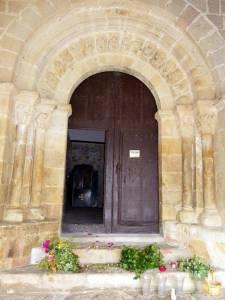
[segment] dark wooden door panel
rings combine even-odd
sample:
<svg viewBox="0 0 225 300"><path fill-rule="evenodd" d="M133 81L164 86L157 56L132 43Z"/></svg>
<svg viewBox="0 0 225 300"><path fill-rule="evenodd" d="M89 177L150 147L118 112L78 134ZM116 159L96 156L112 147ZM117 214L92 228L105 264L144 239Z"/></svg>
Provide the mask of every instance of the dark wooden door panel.
<svg viewBox="0 0 225 300"><path fill-rule="evenodd" d="M69 120L69 128L85 128L106 129L113 128L114 124L114 99L116 98L115 93L116 91L114 87L114 78L113 73L101 73L90 77L83 82L81 84L74 93L71 98L71 102L73 114Z"/></svg>
<svg viewBox="0 0 225 300"><path fill-rule="evenodd" d="M157 154L153 157L151 149L155 144L154 135L150 130L137 130L121 129L116 132L115 147L115 151L119 153L115 158L117 161L116 167L114 173L117 179L117 183L114 191L117 190L117 193L114 192L114 211L113 209L114 216L113 218L114 222L113 231L124 231L128 232L133 231L138 232L155 231L157 227L159 219L158 202L158 191L156 190L158 174L157 165L154 160L157 160ZM130 158L130 150L140 150L140 157Z"/></svg>
<svg viewBox="0 0 225 300"><path fill-rule="evenodd" d="M157 123L154 117L157 110L155 100L149 89L140 81L132 76L118 72L107 72L94 75L84 81L76 90L71 99L73 113L69 121L69 128L78 128L103 129L107 131L106 140L105 181L104 216L106 232L158 232L159 228L158 172L158 134ZM129 150L140 150L140 158L129 158Z"/></svg>
<svg viewBox="0 0 225 300"><path fill-rule="evenodd" d="M111 129L106 131L105 162L105 174L104 179L105 177L104 184L104 219L105 229L107 233L113 232L112 231L112 218L113 212L112 214L113 206L112 208L113 202L112 204L113 186L113 175L112 177L113 172L113 168L114 160L113 162L114 154L114 130Z"/></svg>

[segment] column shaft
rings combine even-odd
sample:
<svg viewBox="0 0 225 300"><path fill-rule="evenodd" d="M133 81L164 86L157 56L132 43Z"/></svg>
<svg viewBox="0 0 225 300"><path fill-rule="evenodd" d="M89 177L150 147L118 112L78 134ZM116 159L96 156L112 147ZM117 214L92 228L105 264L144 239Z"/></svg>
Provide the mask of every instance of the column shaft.
<svg viewBox="0 0 225 300"><path fill-rule="evenodd" d="M45 134L45 130L41 128L37 128L36 133L35 146L34 161L33 170L32 189L32 193L31 206L34 207L40 207L41 199L42 184L43 178L44 155Z"/></svg>
<svg viewBox="0 0 225 300"><path fill-rule="evenodd" d="M23 171L25 158L26 141L27 135L27 129L26 125L18 125L17 132L17 139L16 144L14 161L12 179L12 184L10 196L9 201L9 206L13 208L19 208L20 206L22 186Z"/></svg>
<svg viewBox="0 0 225 300"><path fill-rule="evenodd" d="M43 104L45 103L37 105L35 119L34 117L35 129L35 134L34 151L32 177L31 196L30 207L29 212L26 217L27 219L32 220L41 220L45 219L45 212L42 206L41 200L42 198L43 181L44 175L44 156L45 146L46 132L51 114L55 106L56 105L50 104Z"/></svg>
<svg viewBox="0 0 225 300"><path fill-rule="evenodd" d="M28 208L29 205L31 200L31 190L32 180L33 162L34 148L34 144L35 132L34 127L33 125L29 127L28 132L26 148L25 162L24 166L23 179L22 192L22 196L23 202L22 200L22 205L24 209Z"/></svg>
<svg viewBox="0 0 225 300"><path fill-rule="evenodd" d="M178 220L183 223L197 223L197 215L194 208L194 195L193 191L194 187L193 185L194 171L194 133L195 135L194 126L194 117L193 110L192 106L188 105L179 105L177 108L180 124L180 130L182 137L182 183L183 181L182 189L183 187L182 196L182 207L177 216Z"/></svg>
<svg viewBox="0 0 225 300"><path fill-rule="evenodd" d="M203 212L200 217L201 223L206 226L220 227L222 224L222 219L219 213L216 205L215 192L215 185L214 162L214 158L213 149L214 151L213 136L215 132L217 117L217 113L215 108L210 101L200 101L198 104L198 114L199 128L201 133L202 143L202 148L203 170L203 187L204 207Z"/></svg>
<svg viewBox="0 0 225 300"><path fill-rule="evenodd" d="M183 208L188 209L193 209L193 168L192 170L193 162L193 139L191 138L184 138L182 139L183 157Z"/></svg>
<svg viewBox="0 0 225 300"><path fill-rule="evenodd" d="M215 210L216 209L216 205L214 200L215 194L214 170L213 146L213 139L212 135L208 134L204 134L202 137L203 149L203 173L204 193L204 205L205 209L211 209Z"/></svg>
<svg viewBox="0 0 225 300"><path fill-rule="evenodd" d="M32 119L34 107L35 104L38 100L38 93L26 91L22 91L15 96L15 124L17 128L16 135L14 158L13 169L11 183L11 188L9 194L8 204L4 213L3 221L14 222L22 222L23 218L22 201L23 203L22 194L23 196L22 189L25 169L25 159L26 153L27 137L28 129Z"/></svg>

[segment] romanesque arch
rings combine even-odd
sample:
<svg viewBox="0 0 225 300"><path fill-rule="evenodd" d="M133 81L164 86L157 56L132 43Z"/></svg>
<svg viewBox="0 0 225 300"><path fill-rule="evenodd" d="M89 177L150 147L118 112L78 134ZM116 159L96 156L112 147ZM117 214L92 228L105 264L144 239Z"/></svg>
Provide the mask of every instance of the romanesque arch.
<svg viewBox="0 0 225 300"><path fill-rule="evenodd" d="M44 1L20 6L17 13L12 14L1 35L2 48L1 52L5 59L0 61L1 68L0 77L3 82L0 87L1 111L0 119L3 125L1 135L2 142L1 161L1 185L0 204L3 209L0 218L8 222L17 221L20 225L22 221L46 222L53 221L51 232L56 232L61 219L65 165L67 123L70 112L69 99L74 90L84 79L93 74L104 71L117 70L133 75L145 83L155 96L158 108L157 118L159 125L161 219L164 224L168 221L220 226L223 222L218 214L215 198L213 140L217 118L216 104L224 92L224 68L222 59L224 54L224 40L220 32L202 9L182 0L177 4L162 1L156 6L154 1L98 1L94 0L80 1L51 1L52 5Z"/></svg>

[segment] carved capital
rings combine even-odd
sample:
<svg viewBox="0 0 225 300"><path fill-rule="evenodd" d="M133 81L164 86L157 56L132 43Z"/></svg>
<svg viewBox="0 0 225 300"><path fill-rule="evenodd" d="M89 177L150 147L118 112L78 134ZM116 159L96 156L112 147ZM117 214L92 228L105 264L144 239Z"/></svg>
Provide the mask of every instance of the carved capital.
<svg viewBox="0 0 225 300"><path fill-rule="evenodd" d="M163 120L170 119L174 119L174 114L173 110L158 110L156 114L155 113L155 118L158 122L159 123L163 122Z"/></svg>
<svg viewBox="0 0 225 300"><path fill-rule="evenodd" d="M211 101L200 101L197 103L196 120L196 124L202 134L212 134L212 136L215 132L217 119L217 110L215 106Z"/></svg>
<svg viewBox="0 0 225 300"><path fill-rule="evenodd" d="M51 104L47 104L39 103L41 104L37 104L35 108L34 119L36 127L42 129L46 129L48 125L49 121L51 117L51 115L56 106L57 105Z"/></svg>
<svg viewBox="0 0 225 300"><path fill-rule="evenodd" d="M38 94L35 92L25 91L21 91L20 93L15 96L15 121L17 125L25 125L27 126L30 122L32 118L35 105L38 101Z"/></svg>
<svg viewBox="0 0 225 300"><path fill-rule="evenodd" d="M218 99L218 100L215 104L216 110L219 112L225 109L225 95L222 96L222 97Z"/></svg>
<svg viewBox="0 0 225 300"><path fill-rule="evenodd" d="M67 115L67 117L70 117L72 114L72 108L70 104L66 104L68 105L58 105L57 107L57 111L60 112L61 112Z"/></svg>
<svg viewBox="0 0 225 300"><path fill-rule="evenodd" d="M177 112L179 120L181 133L183 137L192 137L194 133L194 114L192 105L178 105L177 108Z"/></svg>

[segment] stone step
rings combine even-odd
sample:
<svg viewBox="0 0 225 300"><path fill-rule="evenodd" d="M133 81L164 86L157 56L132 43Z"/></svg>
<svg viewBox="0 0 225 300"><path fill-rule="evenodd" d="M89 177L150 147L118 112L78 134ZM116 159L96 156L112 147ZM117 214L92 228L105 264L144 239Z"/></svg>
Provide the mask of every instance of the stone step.
<svg viewBox="0 0 225 300"><path fill-rule="evenodd" d="M83 246L74 249L74 253L78 255L80 264L114 264L119 263L122 249L122 245L117 244L113 245L114 246L98 242L93 244L83 244ZM191 255L190 251L187 249L168 245L163 243L164 244L158 244L160 248L161 253L163 254L165 263L172 262L170 261L175 261L182 257L187 257ZM139 245L140 246L146 246L144 245Z"/></svg>
<svg viewBox="0 0 225 300"><path fill-rule="evenodd" d="M83 273L48 273L38 269L35 265L23 268L19 268L11 271L0 272L0 279L1 293L12 294L18 293L27 294L38 292L50 293L54 290L54 293L70 293L78 291L82 289L116 289L120 288L141 289L140 280L134 280L134 274L117 268L112 268L102 271L96 270L87 271Z"/></svg>
<svg viewBox="0 0 225 300"><path fill-rule="evenodd" d="M158 244L166 262L174 261L182 257L192 255L188 249L170 245L166 244L164 238L159 234L92 234L76 234L76 236L73 234L66 234L61 238L68 240L75 245L74 249L74 253L79 256L79 260L81 264L114 264L120 261L121 252L123 245L130 246L135 246L142 247L146 246L150 244Z"/></svg>
<svg viewBox="0 0 225 300"><path fill-rule="evenodd" d="M83 234L76 233L76 235L67 233L69 234L64 234L62 235L62 239L68 240L74 243L81 245L90 243L94 243L97 241L101 243L111 243L123 245L130 245L128 244L137 245L135 244L140 245L156 243L162 243L164 242L164 238L159 234L90 234Z"/></svg>
<svg viewBox="0 0 225 300"><path fill-rule="evenodd" d="M102 270L92 268L76 274L68 273L48 273L38 269L36 266L27 266L29 267L15 269L10 271L0 272L0 299L17 299L36 299L52 299L56 300L63 299L74 299L72 300L91 299L114 299L121 300L142 299L143 285L146 279L150 281L150 290L151 294L157 294L159 284L165 279L165 286L168 293L171 289L176 287L178 281L182 281L183 285L183 291L186 293L193 293L196 289L196 284L187 273L168 271L161 273L157 270L151 270L146 272L141 279L134 279L134 274L114 267ZM215 271L215 277L225 278L225 271ZM159 299L150 297L147 299ZM193 298L202 300L204 298ZM222 285L225 286L225 281ZM50 297L54 295L54 298Z"/></svg>

